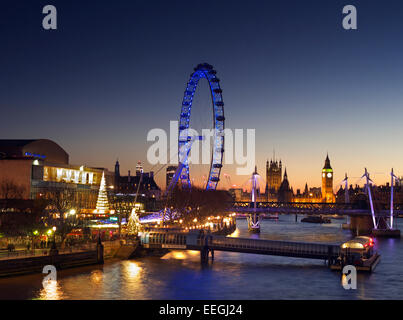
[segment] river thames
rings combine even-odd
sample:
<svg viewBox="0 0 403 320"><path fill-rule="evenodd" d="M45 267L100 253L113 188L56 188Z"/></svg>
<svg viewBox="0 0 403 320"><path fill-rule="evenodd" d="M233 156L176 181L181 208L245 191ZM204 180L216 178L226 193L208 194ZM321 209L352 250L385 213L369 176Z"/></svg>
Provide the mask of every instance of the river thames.
<svg viewBox="0 0 403 320"><path fill-rule="evenodd" d="M403 242L398 239L377 239L374 247L381 255L381 261L373 274L358 274L357 290L346 290L342 287L340 273L330 271L322 261L292 258L225 252L216 252L214 262L205 267L201 266L199 252L187 251L177 251L171 252L162 257L148 257L125 261L108 261L102 266L90 266L60 271L56 282L44 289L42 285L43 275L39 274L0 279L0 299L194 299L359 299L403 299L403 279L402 275L403 257ZM246 220L237 219L237 229L232 236L247 237L259 237L263 239L322 242L327 243L340 243L351 238L351 232L340 229L344 220L332 220L331 224L322 225L296 222L294 216L281 215L279 220L263 220L260 236L248 234ZM397 225L402 231L403 225L402 219L397 219Z"/></svg>

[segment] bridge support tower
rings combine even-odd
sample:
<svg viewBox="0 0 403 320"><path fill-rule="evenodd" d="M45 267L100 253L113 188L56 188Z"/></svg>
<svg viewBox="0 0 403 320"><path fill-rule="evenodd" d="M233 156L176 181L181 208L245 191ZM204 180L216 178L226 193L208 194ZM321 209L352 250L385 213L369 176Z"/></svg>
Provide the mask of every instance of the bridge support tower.
<svg viewBox="0 0 403 320"><path fill-rule="evenodd" d="M209 258L209 252L211 255L211 260L214 261L214 250L209 246L209 242L211 239L211 235L208 235L203 238L202 239L202 243L204 243L200 251L200 254L201 264L208 264Z"/></svg>
<svg viewBox="0 0 403 320"><path fill-rule="evenodd" d="M200 251L201 264L208 264L208 255L209 251L208 248L203 247Z"/></svg>
<svg viewBox="0 0 403 320"><path fill-rule="evenodd" d="M256 213L257 205L257 201L259 184L258 179L259 176L257 172L257 168L255 165L255 170L252 176L251 200L252 204L253 204L254 212L248 215L247 219L248 223L248 230L251 232L256 233L260 233L260 224L261 218L257 212Z"/></svg>
<svg viewBox="0 0 403 320"><path fill-rule="evenodd" d="M365 215L361 216L351 216L349 220L351 221L348 225L349 229L357 236L362 235L367 235L371 234L373 228L373 224L372 217L369 215Z"/></svg>

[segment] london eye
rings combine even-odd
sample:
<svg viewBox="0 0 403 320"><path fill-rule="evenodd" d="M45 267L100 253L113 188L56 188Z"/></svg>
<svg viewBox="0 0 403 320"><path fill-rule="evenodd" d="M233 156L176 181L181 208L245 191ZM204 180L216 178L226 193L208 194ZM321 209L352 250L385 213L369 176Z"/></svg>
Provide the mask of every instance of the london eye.
<svg viewBox="0 0 403 320"><path fill-rule="evenodd" d="M189 153L195 137L191 137L189 133L190 129L192 104L195 93L200 79L205 78L208 82L210 88L213 117L213 142L212 146L210 167L205 186L206 190L215 190L220 179L220 172L222 167L224 148L224 124L225 120L224 113L224 104L219 80L213 67L207 63L203 63L196 66L187 84L182 103L179 123L178 142L178 149L179 165L176 180L180 180L182 188L191 188L191 183L189 165ZM200 136L196 138L201 140L206 137Z"/></svg>

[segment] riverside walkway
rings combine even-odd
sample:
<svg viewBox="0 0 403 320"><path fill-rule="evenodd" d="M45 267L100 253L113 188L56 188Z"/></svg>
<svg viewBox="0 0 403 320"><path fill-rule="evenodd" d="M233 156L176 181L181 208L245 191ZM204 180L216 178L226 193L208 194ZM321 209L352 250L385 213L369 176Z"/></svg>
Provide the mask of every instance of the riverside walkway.
<svg viewBox="0 0 403 320"><path fill-rule="evenodd" d="M51 248L44 248L40 249L20 250L10 251L4 249L0 250L0 260L22 259L26 258L35 257L45 256L49 255ZM88 244L60 249L58 249L59 254L67 254L79 252L84 252L94 250L96 250L96 242Z"/></svg>

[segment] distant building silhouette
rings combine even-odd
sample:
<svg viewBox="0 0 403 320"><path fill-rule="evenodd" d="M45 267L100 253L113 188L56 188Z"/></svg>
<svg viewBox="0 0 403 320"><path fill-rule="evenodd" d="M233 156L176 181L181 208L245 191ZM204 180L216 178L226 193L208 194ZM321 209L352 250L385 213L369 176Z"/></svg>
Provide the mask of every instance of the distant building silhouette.
<svg viewBox="0 0 403 320"><path fill-rule="evenodd" d="M278 190L278 202L292 202L293 200L294 195L293 190L290 186L288 179L287 172L287 170L285 169L283 181L282 181L280 186Z"/></svg>
<svg viewBox="0 0 403 320"><path fill-rule="evenodd" d="M322 170L322 187L313 187L309 188L306 182L303 193L298 189L295 195L288 178L288 175L286 169L282 178L282 169L283 165L282 160L278 161L274 158L266 162L266 183L265 192L258 194L258 201L289 202L306 202L315 203L324 202L331 203L335 202L336 198L333 192L333 170L330 164L330 160L327 154L324 166ZM246 202L250 200L250 193L245 191L240 188L232 188L229 190L235 201L244 201Z"/></svg>
<svg viewBox="0 0 403 320"><path fill-rule="evenodd" d="M138 189L140 195L144 195L144 197L159 199L161 195L161 190L154 180L154 172L144 172L140 162L137 163L136 168L136 175L134 176L131 175L130 169L127 176L120 176L120 166L118 160L115 165L115 193L128 194L136 194Z"/></svg>
<svg viewBox="0 0 403 320"><path fill-rule="evenodd" d="M390 210L390 193L391 189L389 183L385 183L387 184L378 186L372 185L371 190L374 202L374 206L376 211L381 210ZM358 185L349 185L348 191L350 203L360 208L367 209L369 208L368 197L365 188ZM394 201L395 209L397 207L402 208L403 204L403 189L402 184L397 182L394 187ZM336 203L345 203L345 189L341 185L336 194Z"/></svg>
<svg viewBox="0 0 403 320"><path fill-rule="evenodd" d="M277 193L280 187L282 180L282 163L280 159L279 163L274 157L270 160L270 164L268 160L267 159L266 166L266 186L265 191L266 197L268 201L273 201L277 199Z"/></svg>

